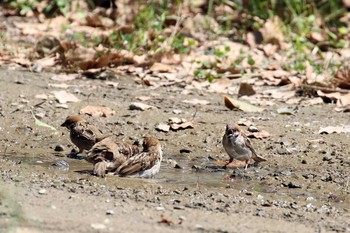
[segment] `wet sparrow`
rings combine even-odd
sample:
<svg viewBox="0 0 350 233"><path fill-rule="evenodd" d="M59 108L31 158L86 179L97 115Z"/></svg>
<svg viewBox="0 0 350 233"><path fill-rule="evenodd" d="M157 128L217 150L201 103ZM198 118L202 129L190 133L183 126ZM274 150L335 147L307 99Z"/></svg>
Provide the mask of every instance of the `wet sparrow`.
<svg viewBox="0 0 350 233"><path fill-rule="evenodd" d="M159 172L162 159L162 149L160 143L158 139L154 137L145 137L143 144L143 151L140 153L130 158L118 168L115 174L121 176L127 176L145 178L152 178Z"/></svg>
<svg viewBox="0 0 350 233"><path fill-rule="evenodd" d="M245 134L241 131L240 127L236 124L234 125L226 125L226 130L222 140L223 146L230 158L229 162L225 165L225 167L235 159L237 160L244 161L246 162L246 166L245 169L247 168L249 159L253 159L256 163L264 161L266 161L266 159L257 155L255 151L252 147L250 141Z"/></svg>
<svg viewBox="0 0 350 233"><path fill-rule="evenodd" d="M89 152L88 156L86 158L87 161L94 164L94 173L99 177L103 177L109 172L115 172L119 166L132 156L139 152L138 147L118 140L114 135L110 137L106 138L99 142L95 144Z"/></svg>
<svg viewBox="0 0 350 233"><path fill-rule="evenodd" d="M79 148L79 152L77 153L82 153L84 149L85 150L90 150L95 143L107 137L111 136L111 134L107 135L103 135L101 131L98 128L91 124L85 121L81 116L76 115L74 116L68 116L63 124L60 126L65 127L70 130L70 138L73 144L74 144Z"/></svg>

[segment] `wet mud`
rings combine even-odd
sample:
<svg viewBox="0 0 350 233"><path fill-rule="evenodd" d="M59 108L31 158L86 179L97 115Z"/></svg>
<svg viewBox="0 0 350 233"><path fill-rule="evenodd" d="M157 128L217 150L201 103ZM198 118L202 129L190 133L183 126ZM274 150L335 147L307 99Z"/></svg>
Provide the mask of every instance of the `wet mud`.
<svg viewBox="0 0 350 233"><path fill-rule="evenodd" d="M1 231L28 232L119 232L124 230L130 232L144 231L181 232L185 231L218 232L350 232L350 203L349 174L350 160L349 134L318 134L320 127L350 125L349 114L333 112L334 105L296 106L295 115L279 115L277 109L286 104L278 102L261 113L247 113L228 110L224 105L222 95L195 90L185 90L182 85L156 88L143 85L136 77L118 77L108 81L118 82L116 88L107 85L105 80L79 79L63 82L52 80L53 74L38 74L18 71L0 70L0 142L0 221ZM115 134L124 141L134 142L149 134L159 137L164 150L164 158L160 172L155 179L149 180L110 176L99 178L92 175L93 166L81 158L68 156L74 147L69 140L68 130L59 127L68 115L76 114L86 105L106 105L117 112L114 116L103 118L85 117L105 131ZM221 143L226 123L232 123L244 119L252 121L258 129L268 131L272 136L263 140L251 139L256 151L269 160L247 168L224 169L215 162L228 160ZM167 122L170 117L184 118L190 121L194 116L194 129L164 132L155 130L158 124ZM63 89L79 98L80 102L67 104L69 108L62 108L52 96L52 91L63 90L55 85L65 83L69 86ZM129 110L130 102L139 102L138 96L152 97L144 103L156 107L145 111ZM208 100L208 105L193 105L182 101L193 99ZM56 128L55 130L35 124L32 112L42 121ZM48 98L44 100L35 97L39 94L45 94Z"/></svg>

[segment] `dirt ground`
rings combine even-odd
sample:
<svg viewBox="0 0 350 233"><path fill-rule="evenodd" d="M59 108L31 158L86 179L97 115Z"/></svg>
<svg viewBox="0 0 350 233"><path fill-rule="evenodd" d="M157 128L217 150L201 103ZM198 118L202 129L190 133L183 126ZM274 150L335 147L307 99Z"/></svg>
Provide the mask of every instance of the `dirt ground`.
<svg viewBox="0 0 350 233"><path fill-rule="evenodd" d="M107 85L105 80L81 79L63 82L69 86L62 90L62 83L51 79L54 74L40 74L2 69L0 73L0 142L0 232L150 232L350 232L349 168L350 164L349 134L318 134L320 127L349 125L349 113L337 113L333 111L334 105L295 106L295 115L279 115L276 110L285 104L279 102L262 113L247 113L229 110L224 106L222 95L193 90L187 90L182 86L152 88L144 85L136 77L119 77L109 81L118 82L114 87ZM164 159L161 170L156 179L149 180L113 177L99 178L92 175L92 165L83 160L67 157L72 148L67 130L59 126L68 115L77 114L83 106L103 104L116 111L116 115L106 118L85 117L107 132L114 132L123 140L132 142L147 134L152 134L159 138L164 150ZM269 161L247 169L222 169L212 164L214 160L222 161L228 159L220 143L226 123L233 123L243 118L251 121L259 128L269 132L271 137L261 140L252 138L252 143L258 153L266 157ZM195 128L176 131L160 132L155 129L156 124L167 122L170 117L191 119L195 113ZM60 107L52 96L52 91L65 90L79 98L80 102L68 103L68 109ZM136 96L151 96L145 103L157 107L146 111L129 110L130 103L137 101ZM39 117L41 121L55 127L56 131L35 124L31 111ZM193 99L208 100L209 104L196 106L182 101ZM36 98L39 93L49 96L46 101ZM54 150L58 146L64 149L61 153ZM173 168L174 161L183 169Z"/></svg>

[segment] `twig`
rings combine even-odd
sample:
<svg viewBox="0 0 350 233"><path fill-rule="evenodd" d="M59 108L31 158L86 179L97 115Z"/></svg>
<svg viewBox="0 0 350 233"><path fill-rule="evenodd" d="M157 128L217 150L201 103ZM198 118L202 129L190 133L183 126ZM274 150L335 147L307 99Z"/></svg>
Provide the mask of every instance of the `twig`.
<svg viewBox="0 0 350 233"><path fill-rule="evenodd" d="M338 92L344 94L350 93L350 90L346 90L334 88L322 87L314 85L304 84L301 85L302 89L303 87L312 89L317 90L325 91L330 92Z"/></svg>

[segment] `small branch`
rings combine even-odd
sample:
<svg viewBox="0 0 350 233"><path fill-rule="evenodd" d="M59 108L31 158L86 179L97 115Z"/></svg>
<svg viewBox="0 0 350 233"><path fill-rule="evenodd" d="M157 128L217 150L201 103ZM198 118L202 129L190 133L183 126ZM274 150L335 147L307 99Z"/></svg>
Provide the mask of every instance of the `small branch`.
<svg viewBox="0 0 350 233"><path fill-rule="evenodd" d="M319 90L329 92L338 92L343 94L347 94L350 93L350 90L346 90L335 88L322 87L313 85L303 84L300 86L303 88L309 88L315 90Z"/></svg>

